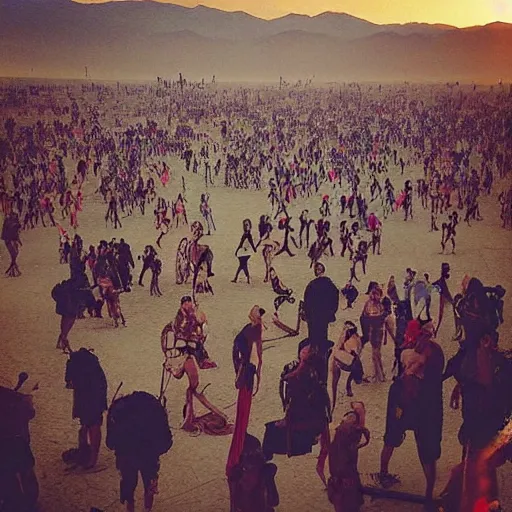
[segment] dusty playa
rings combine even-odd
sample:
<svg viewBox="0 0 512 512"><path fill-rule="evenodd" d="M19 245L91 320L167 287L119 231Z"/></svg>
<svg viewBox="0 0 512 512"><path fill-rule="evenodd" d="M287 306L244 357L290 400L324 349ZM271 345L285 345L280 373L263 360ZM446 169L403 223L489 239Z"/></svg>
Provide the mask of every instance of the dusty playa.
<svg viewBox="0 0 512 512"><path fill-rule="evenodd" d="M40 388L34 395L37 416L30 425L32 444L41 491L41 512L89 511L92 506L107 512L124 510L119 501L119 478L113 455L102 443L99 466L105 470L90 474L66 473L60 453L76 444L77 423L71 419L72 392L64 387L65 356L54 348L60 325L50 293L53 285L69 276L68 266L59 264L57 228L38 228L20 233L23 244L18 262L23 275L15 279L1 278L0 299L1 354L0 375L15 382L19 371L27 371ZM492 196L482 198L480 206L484 221L472 223L471 229L461 222L458 230L456 255L440 255L440 233L428 232L429 214L415 197L414 221L404 222L402 211L384 221L382 255L369 257L367 274L356 285L360 294L353 310L338 310L337 322L330 327L330 339L337 342L344 320L358 321L369 280L385 283L393 273L401 283L407 266L438 279L442 261L451 265L450 291L456 293L465 274L479 277L487 286L502 285L507 291L500 344L505 348L512 348L510 331L512 280L511 256L512 232L501 228L497 195L508 184L497 181ZM255 226L260 215L271 212L266 191L225 189L220 178L208 190L217 230L204 240L213 249L215 278L210 279L216 295L198 295L200 307L208 317L210 334L207 349L219 368L200 372L202 385L210 383L205 395L234 420L236 395L231 357L233 338L246 322L249 309L256 303L272 313L274 294L269 284L263 283L264 267L260 253L251 259L252 284L230 282L238 265L233 252L238 244L243 218L250 218ZM110 318L78 320L69 337L73 348L93 348L107 375L110 399L121 381L124 395L138 389L158 395L163 357L160 348L160 330L175 317L182 296L190 293L190 285L175 285L175 254L180 239L190 233L185 227L164 236L159 254L162 259L161 298L150 297L148 277L144 288L134 284L132 292L120 296L127 327L114 329ZM192 436L179 430L187 383L172 379L167 390L169 416L173 428L174 446L161 460L160 483L153 511L205 512L228 511L229 496L224 470L231 437ZM131 245L134 258L157 239L151 206L144 217L138 212L122 221L123 227L118 231L104 225L106 206L94 192L97 182L91 174L84 186L84 210L79 215L79 232L85 247L113 237L124 239ZM333 511L315 471L318 446L311 455L293 458L275 456L281 512ZM296 357L298 342L306 337L307 327L302 323L300 336L264 343L262 384L252 406L249 432L262 440L265 423L283 416L277 385L284 365ZM355 399L364 401L367 409L367 424L372 436L370 445L361 451L359 468L364 482L369 482L369 474L378 471L385 424L386 404L393 361L392 343L382 347L387 383L354 386ZM188 221L202 220L199 210L200 195L205 191L203 175L184 171L184 163L176 158L164 158L171 170L171 180L165 189L157 182L157 194L172 201L181 190L182 175L186 180ZM448 408L448 399L454 384L452 380L443 387L445 400L442 455L438 464L437 493L447 484L450 468L460 460L461 448L456 439L462 413ZM402 482L396 489L422 494L425 483L411 432L402 447L395 452L390 471L399 474ZM282 254L273 262L282 280L301 298L306 285L313 277L306 251L293 248L295 259ZM328 274L340 289L347 283L349 272L348 260L339 258L338 208L332 209L336 257L324 258ZM419 505L365 498L364 511L421 511ZM437 336L447 359L457 351L453 338L453 317L449 311ZM306 206L317 219L322 192L331 193L332 187L324 185L318 195L306 201L298 200L288 211L295 221ZM499 475L503 510L512 508L511 465L502 466ZM400 168L391 168L390 177L399 191L405 178L415 181L422 173L420 166L410 167L400 177ZM333 422L338 423L350 405L341 383ZM298 307L284 304L281 317L291 326L295 321ZM273 339L284 334L270 322L269 313L264 339ZM3 243L0 247L0 268L7 269L9 258ZM370 373L371 355L368 346L363 352L363 365ZM142 487L139 482L137 493L137 510L142 508ZM209 131L218 139L219 130L205 125L196 131ZM76 167L76 161L66 160L68 176ZM142 266L136 259L135 282ZM432 309L437 317L437 296ZM67 219L62 224L72 232Z"/></svg>

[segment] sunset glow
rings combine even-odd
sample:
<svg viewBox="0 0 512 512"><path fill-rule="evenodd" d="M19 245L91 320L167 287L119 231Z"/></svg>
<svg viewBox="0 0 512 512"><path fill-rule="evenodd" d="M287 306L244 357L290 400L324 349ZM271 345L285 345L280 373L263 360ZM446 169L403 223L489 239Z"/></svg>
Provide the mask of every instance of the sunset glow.
<svg viewBox="0 0 512 512"><path fill-rule="evenodd" d="M439 23L463 27L482 25L497 21L512 23L512 0L442 0L376 0L320 0L313 2L309 0L276 0L271 2L259 0L203 0L199 2L192 0L157 0L189 7L194 7L199 4L228 11L243 11L261 18L269 19L282 16L291 13L304 14L312 16L328 11L343 12L379 24L417 22L432 23ZM109 0L75 0L81 3L103 3Z"/></svg>

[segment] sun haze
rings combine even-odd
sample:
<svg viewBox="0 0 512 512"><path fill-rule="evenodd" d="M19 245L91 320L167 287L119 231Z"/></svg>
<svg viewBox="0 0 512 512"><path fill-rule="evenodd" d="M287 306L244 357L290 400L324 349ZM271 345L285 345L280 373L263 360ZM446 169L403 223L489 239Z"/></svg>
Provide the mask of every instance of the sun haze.
<svg viewBox="0 0 512 512"><path fill-rule="evenodd" d="M463 27L486 24L497 21L512 23L512 0L438 0L318 0L314 2L310 0L276 0L271 2L259 0L203 0L199 2L192 0L157 0L164 2L190 7L194 7L200 4L210 7L228 11L243 11L261 18L270 19L292 13L303 14L313 16L327 11L347 13L378 24L419 22L430 23L439 23ZM74 0L83 3L103 3L109 0Z"/></svg>

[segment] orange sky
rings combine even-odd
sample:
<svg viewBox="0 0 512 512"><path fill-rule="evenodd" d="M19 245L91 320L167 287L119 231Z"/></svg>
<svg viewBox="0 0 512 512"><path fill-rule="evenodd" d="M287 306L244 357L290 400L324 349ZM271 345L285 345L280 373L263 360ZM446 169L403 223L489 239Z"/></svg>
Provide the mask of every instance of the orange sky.
<svg viewBox="0 0 512 512"><path fill-rule="evenodd" d="M344 12L377 23L405 23L413 21L432 23L443 23L463 27L477 25L482 25L495 21L502 21L512 23L512 0L314 0L276 0L271 2L263 0L203 0L199 2L192 0L157 0L192 7L200 4L229 11L241 10L262 18L268 19L281 16L291 12L303 14L314 15L327 11ZM75 0L84 3L101 3L109 0Z"/></svg>

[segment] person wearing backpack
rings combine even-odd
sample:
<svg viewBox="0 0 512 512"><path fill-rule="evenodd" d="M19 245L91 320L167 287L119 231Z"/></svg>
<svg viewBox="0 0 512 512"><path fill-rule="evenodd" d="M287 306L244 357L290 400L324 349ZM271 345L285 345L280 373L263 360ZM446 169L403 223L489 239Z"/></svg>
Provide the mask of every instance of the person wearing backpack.
<svg viewBox="0 0 512 512"><path fill-rule="evenodd" d="M145 392L136 391L129 395L121 397L114 401L109 409L107 419L107 433L106 444L109 449L115 451L116 465L121 477L120 488L120 502L126 505L126 512L135 512L135 500L134 495L137 484L139 471L144 485L144 504L146 512L152 511L154 495L158 493L158 474L160 466L159 457L170 450L173 444L173 439L166 410L157 398Z"/></svg>
<svg viewBox="0 0 512 512"><path fill-rule="evenodd" d="M93 307L97 306L96 302L93 297L88 279L84 271L71 278L55 285L51 292L51 296L56 303L56 314L61 316L60 329L60 333L57 341L56 348L61 350L65 353L71 352L68 336L77 318L81 312L83 307Z"/></svg>
<svg viewBox="0 0 512 512"><path fill-rule="evenodd" d="M91 470L97 463L101 441L101 429L103 422L103 414L107 409L107 383L105 374L96 355L86 348L80 348L80 350L71 353L66 365L65 377L66 387L73 390L73 406L72 417L80 419L80 427L78 437L78 449L73 448L64 452L62 456L65 462Z"/></svg>

